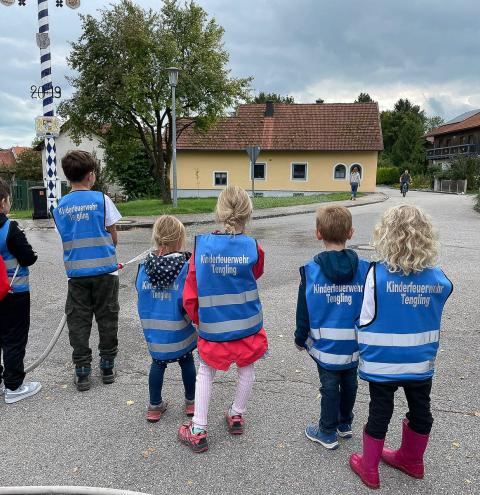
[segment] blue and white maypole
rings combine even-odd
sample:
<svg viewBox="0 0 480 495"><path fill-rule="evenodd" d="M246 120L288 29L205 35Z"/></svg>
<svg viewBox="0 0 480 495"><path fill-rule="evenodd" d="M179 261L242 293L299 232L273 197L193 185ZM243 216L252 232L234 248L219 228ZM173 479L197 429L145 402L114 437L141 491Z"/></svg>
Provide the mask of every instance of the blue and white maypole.
<svg viewBox="0 0 480 495"><path fill-rule="evenodd" d="M40 49L41 75L42 98L43 102L43 115L47 117L54 117L53 96L52 71L51 64L51 55L49 37L49 23L48 0L38 0L38 13L39 33L45 41L44 43L39 43ZM47 189L47 198L48 210L50 211L57 206L57 172L55 137L45 137L45 185Z"/></svg>

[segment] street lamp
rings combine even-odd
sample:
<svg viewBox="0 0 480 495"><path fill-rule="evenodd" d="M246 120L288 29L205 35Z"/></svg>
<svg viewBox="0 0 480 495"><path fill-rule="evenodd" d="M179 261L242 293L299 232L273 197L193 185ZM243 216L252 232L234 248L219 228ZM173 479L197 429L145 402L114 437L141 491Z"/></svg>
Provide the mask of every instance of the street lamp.
<svg viewBox="0 0 480 495"><path fill-rule="evenodd" d="M175 67L168 67L167 70L170 84L172 92L172 165L173 187L173 207L176 208L177 206L177 181L176 158L176 99L175 94L178 78L179 69Z"/></svg>

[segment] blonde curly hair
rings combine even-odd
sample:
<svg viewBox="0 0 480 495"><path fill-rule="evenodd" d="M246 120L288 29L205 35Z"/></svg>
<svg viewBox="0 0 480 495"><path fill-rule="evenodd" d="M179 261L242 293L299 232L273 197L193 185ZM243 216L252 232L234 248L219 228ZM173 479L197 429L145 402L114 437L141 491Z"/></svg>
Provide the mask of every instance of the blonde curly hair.
<svg viewBox="0 0 480 495"><path fill-rule="evenodd" d="M380 258L388 267L390 272L402 272L406 275L420 272L425 269L435 266L438 255L438 245L437 236L430 219L420 208L408 205L403 205L391 208L384 213L380 221L375 228L373 238L373 244Z"/></svg>
<svg viewBox="0 0 480 495"><path fill-rule="evenodd" d="M215 212L217 221L224 224L226 233L230 234L234 234L244 229L246 224L250 218L253 210L252 202L247 192L242 188L238 186L227 186L220 194L217 201Z"/></svg>
<svg viewBox="0 0 480 495"><path fill-rule="evenodd" d="M186 236L186 231L183 223L175 217L170 215L163 215L158 217L153 227L152 238L152 242L157 249L164 247L171 251L178 251L182 250L185 244Z"/></svg>

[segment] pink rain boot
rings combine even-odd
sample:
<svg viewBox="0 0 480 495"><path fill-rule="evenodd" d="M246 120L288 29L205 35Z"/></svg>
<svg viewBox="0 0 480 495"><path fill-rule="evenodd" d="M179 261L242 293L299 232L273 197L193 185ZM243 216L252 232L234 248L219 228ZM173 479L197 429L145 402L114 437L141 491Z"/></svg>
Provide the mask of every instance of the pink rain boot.
<svg viewBox="0 0 480 495"><path fill-rule="evenodd" d="M350 457L350 465L352 470L360 477L364 484L371 488L376 489L380 487L378 468L384 443L384 439L376 439L368 435L364 429L363 438L363 454L355 453Z"/></svg>
<svg viewBox="0 0 480 495"><path fill-rule="evenodd" d="M382 453L382 459L388 464L402 471L408 475L421 480L424 476L424 469L423 456L429 440L429 435L421 434L414 432L409 426L408 419L404 419L402 423L403 427L401 447L397 450L385 448Z"/></svg>

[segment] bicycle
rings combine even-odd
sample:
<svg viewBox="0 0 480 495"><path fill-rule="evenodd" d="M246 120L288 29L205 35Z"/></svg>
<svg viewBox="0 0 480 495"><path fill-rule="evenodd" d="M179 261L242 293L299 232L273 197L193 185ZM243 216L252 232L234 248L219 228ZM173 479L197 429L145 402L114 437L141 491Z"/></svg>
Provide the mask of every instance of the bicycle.
<svg viewBox="0 0 480 495"><path fill-rule="evenodd" d="M408 184L407 182L403 182L401 185L401 189L400 189L403 196L404 197L405 197L408 190Z"/></svg>

